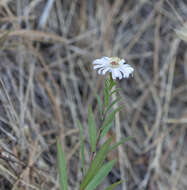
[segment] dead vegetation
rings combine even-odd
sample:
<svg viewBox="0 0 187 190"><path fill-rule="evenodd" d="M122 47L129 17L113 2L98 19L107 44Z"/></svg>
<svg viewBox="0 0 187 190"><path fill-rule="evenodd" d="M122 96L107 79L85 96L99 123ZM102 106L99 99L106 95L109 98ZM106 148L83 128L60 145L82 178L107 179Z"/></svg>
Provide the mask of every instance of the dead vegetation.
<svg viewBox="0 0 187 190"><path fill-rule="evenodd" d="M102 96L103 77L99 76L93 71L91 63L93 59L103 56L118 56L127 60L135 69L134 77L127 80L120 81L119 85L122 89L124 108L117 121L117 137L133 135L135 139L122 146L120 153L120 168L116 167L100 189L104 189L105 185L120 178L121 174L127 182L117 189L130 190L140 189L155 190L187 190L187 136L186 132L187 118L187 47L184 41L180 40L175 33L175 29L185 25L187 14L187 2L183 0L114 0L95 0L64 0L31 0L0 0L0 190L6 190L37 190L42 189L46 190L59 189L56 159L56 136L60 135L65 148L68 162L69 189L78 189L81 176L79 154L79 133L76 121L77 117L84 123L85 131L85 138L87 142L87 110L90 103L95 104L95 91ZM89 147L87 147L86 158L89 162Z"/></svg>

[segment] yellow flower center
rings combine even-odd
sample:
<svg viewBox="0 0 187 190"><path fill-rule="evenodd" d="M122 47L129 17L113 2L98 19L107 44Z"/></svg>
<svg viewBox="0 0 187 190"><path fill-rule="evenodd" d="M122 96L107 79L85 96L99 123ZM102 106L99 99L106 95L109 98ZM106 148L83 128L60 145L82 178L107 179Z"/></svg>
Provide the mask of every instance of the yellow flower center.
<svg viewBox="0 0 187 190"><path fill-rule="evenodd" d="M117 57L111 57L111 59L110 63L111 67L116 68L119 66L120 59Z"/></svg>

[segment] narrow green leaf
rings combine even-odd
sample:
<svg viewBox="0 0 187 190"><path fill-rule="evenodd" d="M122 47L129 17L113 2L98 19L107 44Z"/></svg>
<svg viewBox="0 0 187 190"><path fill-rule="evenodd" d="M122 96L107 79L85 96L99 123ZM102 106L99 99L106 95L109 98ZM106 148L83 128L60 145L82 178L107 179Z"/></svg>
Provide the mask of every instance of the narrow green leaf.
<svg viewBox="0 0 187 190"><path fill-rule="evenodd" d="M102 130L109 124L114 120L115 114L119 111L121 111L119 110L123 107L119 107L117 108L108 115L103 123L101 127L101 131Z"/></svg>
<svg viewBox="0 0 187 190"><path fill-rule="evenodd" d="M85 170L86 172L85 168L85 164L84 149L84 144L83 131L83 127L79 120L77 121L80 132L80 139L81 153L81 165L83 173L84 176L85 174Z"/></svg>
<svg viewBox="0 0 187 190"><path fill-rule="evenodd" d="M88 184L93 178L97 173L98 171L101 167L107 155L107 153L109 149L110 143L111 145L112 138L109 138L101 147L97 153L95 157L95 158L90 165L90 166L85 176L82 181L81 185L80 186L80 190L84 190L85 188Z"/></svg>
<svg viewBox="0 0 187 190"><path fill-rule="evenodd" d="M99 111L101 119L102 119L103 116L101 115L103 114L102 109L102 105L100 97L96 94L96 97L99 108Z"/></svg>
<svg viewBox="0 0 187 190"><path fill-rule="evenodd" d="M117 84L112 78L110 78L109 91L111 91L113 87Z"/></svg>
<svg viewBox="0 0 187 190"><path fill-rule="evenodd" d="M110 172L116 161L117 160L112 160L102 166L100 169L90 182L85 189L86 190L94 190L103 180L108 174Z"/></svg>
<svg viewBox="0 0 187 190"><path fill-rule="evenodd" d="M107 84L107 80L105 81L104 94L104 107L108 107L107 106L109 102L109 89Z"/></svg>
<svg viewBox="0 0 187 190"><path fill-rule="evenodd" d="M124 182L124 180L121 180L107 187L105 190L112 190L118 186L120 184Z"/></svg>
<svg viewBox="0 0 187 190"><path fill-rule="evenodd" d="M118 102L123 98L121 97L119 97L114 100L112 102L107 108L105 112L106 113Z"/></svg>
<svg viewBox="0 0 187 190"><path fill-rule="evenodd" d="M110 83L109 79L105 79L105 87L107 87L108 88L110 84Z"/></svg>
<svg viewBox="0 0 187 190"><path fill-rule="evenodd" d="M131 136L128 137L122 138L120 139L122 140L118 140L120 141L116 143L110 147L109 152L113 150L119 146L119 145L123 144L128 141L134 138Z"/></svg>
<svg viewBox="0 0 187 190"><path fill-rule="evenodd" d="M122 89L119 88L117 88L111 92L110 95L110 96L115 93L120 91Z"/></svg>
<svg viewBox="0 0 187 190"><path fill-rule="evenodd" d="M113 123L112 122L110 123L102 130L100 138L102 139L108 132L112 126Z"/></svg>
<svg viewBox="0 0 187 190"><path fill-rule="evenodd" d="M114 86L117 84L115 81L114 79L113 81L112 74L110 74L110 80L109 78L110 84L110 91L113 87Z"/></svg>
<svg viewBox="0 0 187 190"><path fill-rule="evenodd" d="M96 127L94 115L92 111L92 110L91 106L89 106L88 117L88 127L89 131L90 143L92 152L96 152L96 142L97 140Z"/></svg>
<svg viewBox="0 0 187 190"><path fill-rule="evenodd" d="M57 153L58 163L60 178L60 182L61 190L68 190L67 177L66 166L66 162L65 158L61 145L59 138L57 138Z"/></svg>

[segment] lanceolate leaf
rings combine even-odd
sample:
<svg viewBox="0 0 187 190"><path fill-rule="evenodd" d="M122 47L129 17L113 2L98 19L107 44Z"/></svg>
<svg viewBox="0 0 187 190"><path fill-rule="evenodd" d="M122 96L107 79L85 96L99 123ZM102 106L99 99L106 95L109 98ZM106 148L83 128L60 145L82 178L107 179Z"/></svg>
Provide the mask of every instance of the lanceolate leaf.
<svg viewBox="0 0 187 190"><path fill-rule="evenodd" d="M122 180L119 181L107 187L105 190L112 190L124 181Z"/></svg>
<svg viewBox="0 0 187 190"><path fill-rule="evenodd" d="M112 126L113 123L112 122L108 124L102 131L100 136L101 140L108 132Z"/></svg>
<svg viewBox="0 0 187 190"><path fill-rule="evenodd" d="M110 95L110 96L115 93L120 91L122 89L119 88L117 88L111 92Z"/></svg>
<svg viewBox="0 0 187 190"><path fill-rule="evenodd" d="M100 97L96 94L96 98L98 103L100 115L101 118L101 120L103 116L101 115L103 114L102 109L102 105Z"/></svg>
<svg viewBox="0 0 187 190"><path fill-rule="evenodd" d="M89 131L90 143L92 152L95 152L96 150L96 142L97 140L96 127L94 115L92 111L92 109L93 108L89 107L88 118L88 125Z"/></svg>
<svg viewBox="0 0 187 190"><path fill-rule="evenodd" d="M123 107L119 107L117 108L108 115L108 116L103 123L101 127L101 130L103 130L106 126L112 122L115 116L115 114Z"/></svg>
<svg viewBox="0 0 187 190"><path fill-rule="evenodd" d="M83 129L82 125L79 120L77 121L80 132L80 138L81 152L81 165L83 173L84 176L85 174L85 165L84 150L84 142L83 133Z"/></svg>
<svg viewBox="0 0 187 190"><path fill-rule="evenodd" d="M110 83L109 79L105 79L105 87L108 88L110 84Z"/></svg>
<svg viewBox="0 0 187 190"><path fill-rule="evenodd" d="M109 91L111 91L113 87L117 84L112 78L111 76L110 79Z"/></svg>
<svg viewBox="0 0 187 190"><path fill-rule="evenodd" d="M97 173L90 182L85 189L86 190L94 190L103 180L108 174L111 170L115 163L115 160L113 160L103 165Z"/></svg>
<svg viewBox="0 0 187 190"><path fill-rule="evenodd" d="M107 106L109 102L109 93L108 82L109 81L105 80L104 94L104 107L108 107Z"/></svg>
<svg viewBox="0 0 187 190"><path fill-rule="evenodd" d="M67 179L66 164L65 156L64 155L61 144L59 139L57 137L57 151L58 165L59 169L60 179L61 190L68 190Z"/></svg>
<svg viewBox="0 0 187 190"><path fill-rule="evenodd" d="M132 139L134 137L130 136L129 137L121 138L123 139L119 140L120 141L116 143L110 147L109 152L113 150L119 146L119 145L123 144L128 141Z"/></svg>
<svg viewBox="0 0 187 190"><path fill-rule="evenodd" d="M101 167L107 155L107 153L109 149L110 143L111 145L112 138L109 138L101 147L97 153L95 157L95 158L90 165L90 166L85 176L82 181L81 185L80 186L80 190L84 190L85 188L88 184L93 178L97 173L98 171Z"/></svg>
<svg viewBox="0 0 187 190"><path fill-rule="evenodd" d="M118 102L123 98L121 97L119 97L114 100L112 102L107 108L105 112L106 113Z"/></svg>

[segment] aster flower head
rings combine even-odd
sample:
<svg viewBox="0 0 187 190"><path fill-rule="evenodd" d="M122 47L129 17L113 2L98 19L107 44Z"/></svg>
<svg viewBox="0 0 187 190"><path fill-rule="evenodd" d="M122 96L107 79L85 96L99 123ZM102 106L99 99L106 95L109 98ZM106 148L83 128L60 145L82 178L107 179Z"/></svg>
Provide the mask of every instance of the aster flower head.
<svg viewBox="0 0 187 190"><path fill-rule="evenodd" d="M133 73L134 69L128 64L126 64L125 60L117 57L102 57L102 58L94 60L93 62L94 66L94 69L97 69L99 74L105 75L107 73L105 72L110 72L112 76L113 79L116 80L116 78L122 79L123 78L127 78Z"/></svg>

